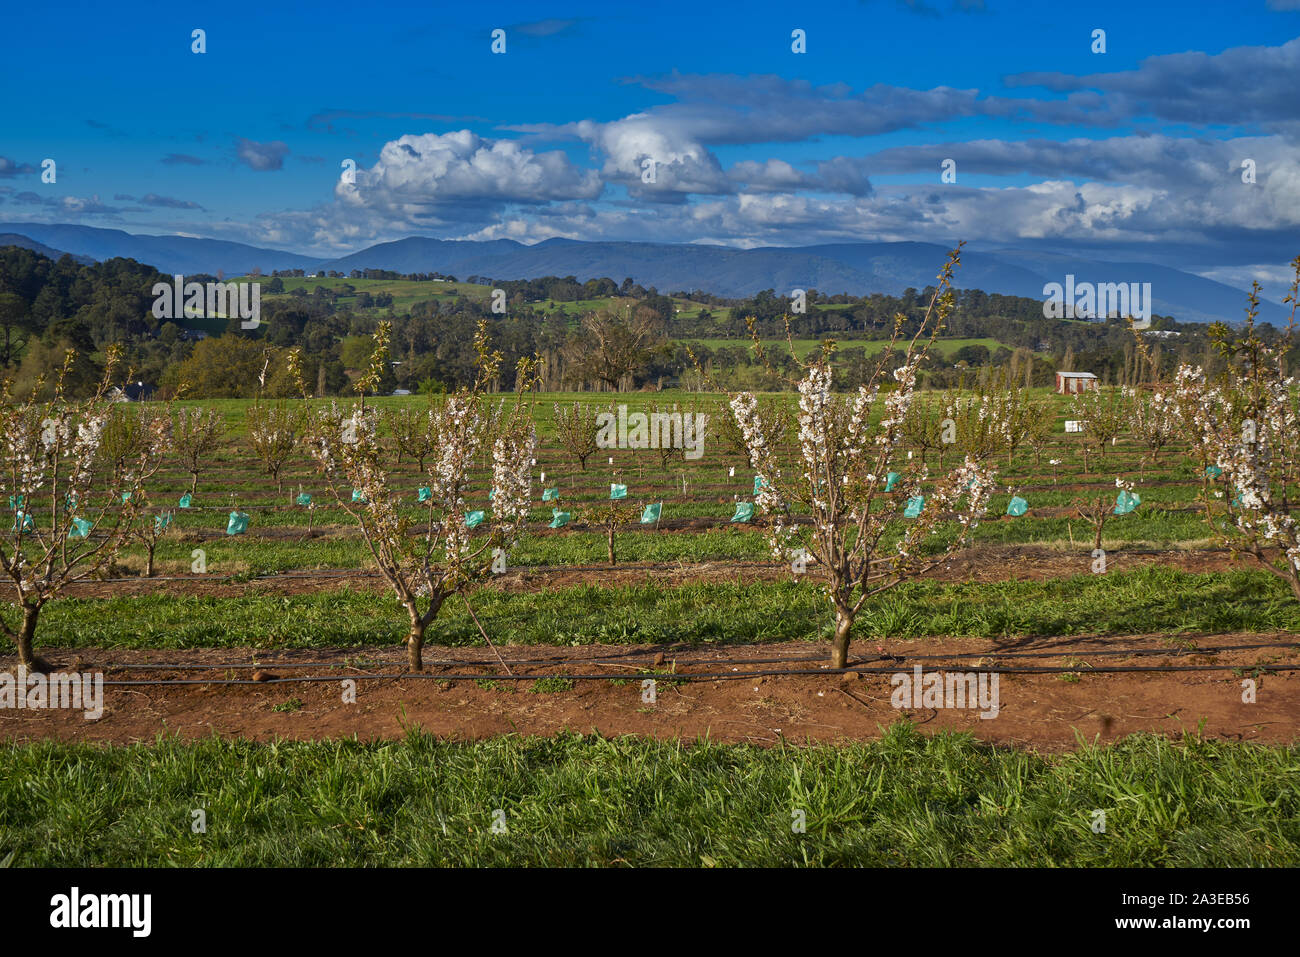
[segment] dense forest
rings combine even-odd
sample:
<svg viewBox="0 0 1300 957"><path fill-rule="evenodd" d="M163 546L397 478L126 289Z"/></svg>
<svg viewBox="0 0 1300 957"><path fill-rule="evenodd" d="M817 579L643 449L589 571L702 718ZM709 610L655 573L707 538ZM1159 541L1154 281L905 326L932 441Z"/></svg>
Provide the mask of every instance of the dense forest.
<svg viewBox="0 0 1300 957"><path fill-rule="evenodd" d="M120 343L133 378L172 395L182 386L193 397L249 396L262 387L269 395L284 391L282 352L300 346L306 379L321 396L349 392L350 374L366 362L369 335L381 318L393 321L392 368L383 388L442 393L468 381L474 367L473 330L480 319L488 319L494 346L504 355L502 388L510 388L515 360L536 353L546 358L546 388L611 389L702 387L706 382L727 387L781 388L779 374L796 368L783 344L787 322L796 339L835 339L838 344L837 385L855 388L879 358L871 343L890 338L896 314L905 316L904 333L915 331L933 289L907 289L901 296L831 297L808 291L806 313L786 316L791 303L770 289L746 300L729 300L697 292L664 294L625 280L554 277L515 281L482 281L506 292L506 314L493 313L488 296L434 296L396 312L392 295L318 286L285 291L284 278L301 277L301 269L264 277L260 326L242 331L237 318L206 332L153 315L153 285L172 278L132 259L115 259L83 266L68 256L56 261L21 247L0 247L0 363L17 390L31 389L57 369L67 348L79 353L70 387L83 392L98 378L104 349ZM1123 320L1088 322L1044 319L1039 300L960 289L944 337L987 340L928 357L924 384L947 387L983 367L1007 367L1018 381L1049 385L1055 369L1091 370L1106 382L1128 381L1134 375L1133 336ZM1153 316L1154 341L1164 363L1209 361L1207 327ZM775 371L756 362L747 337L747 318L780 358ZM403 275L367 269L347 278L453 283L456 278L434 273ZM620 304L561 311L555 305L614 299ZM216 282L223 276L186 276L187 281ZM688 348L684 340L715 340ZM693 308L678 310L688 297Z"/></svg>

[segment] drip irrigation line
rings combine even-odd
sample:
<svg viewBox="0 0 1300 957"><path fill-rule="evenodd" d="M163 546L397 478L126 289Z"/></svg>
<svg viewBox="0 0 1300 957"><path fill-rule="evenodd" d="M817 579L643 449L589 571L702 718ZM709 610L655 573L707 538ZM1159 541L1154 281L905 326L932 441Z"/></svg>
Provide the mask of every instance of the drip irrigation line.
<svg viewBox="0 0 1300 957"><path fill-rule="evenodd" d="M876 656L865 661L896 661L901 665L918 660L928 661L975 658L1018 659L1076 656L1103 657L1181 656L1219 654L1224 652L1278 648L1300 648L1299 640L1292 642L1256 643L1191 649L1175 648L1131 648L1066 651L1000 652L992 651ZM253 663L107 663L102 666L103 671L161 670L177 671L324 668L363 669L365 665L323 661L262 661ZM505 662L513 665L546 664L620 664L632 658L662 653L651 650L615 655L569 659L559 656L545 656L534 658L506 658ZM694 661L668 657L680 665L734 665L773 664L822 660L825 654L754 658L711 658ZM430 666L490 666L492 661L476 662L447 659L436 659L429 662ZM374 661L375 666L392 666L400 661Z"/></svg>
<svg viewBox="0 0 1300 957"><path fill-rule="evenodd" d="M226 582L237 579L260 582L280 580L301 581L320 579L381 578L381 573L373 569L349 569L327 568L318 570L299 569L250 575L246 573L166 576L142 576L85 580L99 584L166 582ZM667 571L680 569L682 563L674 560L661 562L632 562L614 565L526 564L508 566L508 571L546 573L624 571ZM1164 555L1190 557L1204 553L1227 553L1233 551L1229 547L1210 546L1193 549L1124 548L1108 552L1108 560L1114 563L1127 556ZM737 570L788 568L785 563L752 559L731 559L727 556L691 556L690 563L694 567L704 563L723 564ZM1076 557L1083 561L1091 561L1089 552L1074 553L1049 550L1053 553L1047 557ZM1025 543L1022 547L1036 547L1031 543Z"/></svg>
<svg viewBox="0 0 1300 957"><path fill-rule="evenodd" d="M759 677L824 676L850 673L890 675L900 673L902 664L887 668L809 669L762 670L739 672L700 673L681 673L654 675L565 674L561 673L533 674L430 674L422 672L387 675L364 674L341 676L295 676L258 681L249 679L119 679L102 681L104 686L264 685L302 683L336 683L343 680L401 680L410 678L443 681L536 681L549 679L579 681L607 681L652 678L657 681L691 683L707 681L744 680ZM1035 667L1013 668L981 667L964 669L964 673L989 674L1142 673L1167 673L1247 670L1274 673L1300 670L1300 662L1287 664L1244 666L1231 665L1062 667Z"/></svg>
<svg viewBox="0 0 1300 957"><path fill-rule="evenodd" d="M316 571L305 569L295 569L289 571L258 574L238 573L227 575L210 574L182 576L125 577L121 578L88 579L81 583L107 584L181 581L197 583L208 582L225 582L237 579L260 582L264 581L285 580L298 581L316 579L380 578L382 573L373 569L323 569ZM674 561L663 562L587 565L546 564L508 566L508 571L549 572L656 571L680 569L681 563ZM729 567L741 570L786 567L785 563L753 560L729 560L724 556L714 558L692 558L692 564L725 562Z"/></svg>

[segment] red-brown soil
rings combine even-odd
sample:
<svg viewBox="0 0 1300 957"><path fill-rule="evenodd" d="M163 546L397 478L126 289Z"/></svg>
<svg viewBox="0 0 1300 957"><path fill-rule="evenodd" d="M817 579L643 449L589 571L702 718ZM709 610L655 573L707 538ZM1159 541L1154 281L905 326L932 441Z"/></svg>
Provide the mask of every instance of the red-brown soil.
<svg viewBox="0 0 1300 957"><path fill-rule="evenodd" d="M1140 730L1179 736L1184 731L1232 741L1295 742L1300 724L1300 671L1259 674L1260 666L1300 663L1300 640L1289 634L1228 634L1176 640L1154 636L1014 640L957 639L890 642L886 655L872 642L857 642L855 665L885 673L753 676L749 670L823 669L826 649L802 643L702 649L589 647L501 647L499 651L519 681L502 679L505 672L490 649L427 649L425 678L401 676L401 649L344 652L308 649L255 658L252 650L135 651L91 648L54 652L53 663L63 671L106 671L106 680L250 679L255 669L223 666L256 664L268 683L105 686L104 714L91 722L79 711L0 710L0 739L127 743L153 740L160 731L191 738L213 735L259 739L395 738L411 724L448 739L472 739L507 733L550 735L565 730L774 745L778 740L832 742L872 739L903 716L927 730L967 730L986 741L1050 751L1071 750L1082 740L1107 742ZM1000 714L983 720L976 710L892 707L890 673L911 671L914 664L957 672L979 667L1053 667L1073 669L1066 679L1057 674L1000 674ZM577 679L568 690L532 691L537 675L627 675L623 683ZM1239 670L1107 674L1095 668L1157 665L1231 667ZM645 671L658 672L656 703L643 703L641 683ZM1258 703L1242 703L1242 681L1253 676L1258 684ZM356 676L356 704L343 703L342 680ZM724 678L675 683L672 674L722 674ZM310 675L332 677L318 684L275 680ZM1160 656L1132 654L1138 648L1174 652ZM141 669L143 663L181 664L179 668ZM447 675L482 675L481 680L447 680ZM294 710L273 710L296 699L302 704ZM0 659L0 670L13 668L12 657ZM1279 647L1221 649L1261 643Z"/></svg>

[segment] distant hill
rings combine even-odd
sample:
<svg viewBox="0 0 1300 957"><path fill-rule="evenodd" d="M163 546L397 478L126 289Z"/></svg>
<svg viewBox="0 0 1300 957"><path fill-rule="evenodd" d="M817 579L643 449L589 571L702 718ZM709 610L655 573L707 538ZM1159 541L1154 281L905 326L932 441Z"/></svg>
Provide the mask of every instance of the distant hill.
<svg viewBox="0 0 1300 957"><path fill-rule="evenodd" d="M0 232L0 247L15 246L26 248L56 261L66 255L73 255L73 259L84 265L89 265L95 261L92 257L69 254L36 241L27 236L14 233Z"/></svg>
<svg viewBox="0 0 1300 957"><path fill-rule="evenodd" d="M206 273L215 274L219 269L230 275L244 274L259 266L265 271L277 269L316 269L321 259L226 241L179 236L133 235L121 230L62 224L0 223L0 232L17 233L73 253L101 261L117 257L130 258L170 274Z"/></svg>
<svg viewBox="0 0 1300 957"><path fill-rule="evenodd" d="M402 272L443 271L462 277L473 274L502 280L574 275L579 280L607 277L619 282L626 276L662 292L701 290L728 297L748 297L769 287L784 295L797 288L855 295L878 293L897 296L909 287L919 290L934 283L949 251L946 246L913 242L842 244L744 249L703 245L605 242L589 243L558 239L527 246L507 240L479 243L416 238L381 244L323 264L321 268L340 270L375 268ZM1087 258L1015 249L964 252L957 276L958 287L1040 299L1046 282L1064 283L1067 274L1074 274L1076 282L1151 282L1154 312L1190 322L1241 321L1246 301L1245 291L1166 266L1134 262L1103 262ZM1287 314L1279 304L1262 303L1260 315L1267 322L1284 322Z"/></svg>
<svg viewBox="0 0 1300 957"><path fill-rule="evenodd" d="M625 277L662 292L699 290L736 299L770 288L783 295L798 287L825 293L898 295L908 288L922 289L933 284L949 250L944 245L914 242L850 243L744 249L709 245L626 242L584 242L557 238L529 246L508 239L480 242L415 237L375 245L343 257L327 260L224 241L170 236L142 236L85 226L0 223L0 229L96 259L126 256L168 272L245 274L258 266L265 272L280 269L326 270L383 269L404 273L433 272L507 280L573 275L579 280L607 277L620 283ZM1190 322L1241 321L1247 292L1173 268L1141 262L1105 262L1086 257L1018 248L965 251L956 280L961 288L1041 299L1046 282L1064 283L1067 273L1080 282L1151 282L1154 312ZM1287 314L1280 304L1262 303L1261 319L1284 322Z"/></svg>

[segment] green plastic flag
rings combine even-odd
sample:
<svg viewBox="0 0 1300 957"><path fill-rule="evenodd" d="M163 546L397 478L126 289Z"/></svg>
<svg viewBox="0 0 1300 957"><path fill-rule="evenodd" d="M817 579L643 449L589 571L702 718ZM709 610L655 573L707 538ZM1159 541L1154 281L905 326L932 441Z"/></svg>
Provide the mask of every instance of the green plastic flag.
<svg viewBox="0 0 1300 957"><path fill-rule="evenodd" d="M1126 490L1122 490L1117 497L1114 514L1121 515L1131 513L1141 502L1140 496L1136 493L1131 493Z"/></svg>
<svg viewBox="0 0 1300 957"><path fill-rule="evenodd" d="M296 500L296 504L300 506L310 506L312 503L312 496L308 493L303 492L298 494Z"/></svg>
<svg viewBox="0 0 1300 957"><path fill-rule="evenodd" d="M897 486L902 477L900 473L891 471L887 473L886 479L885 492L892 492Z"/></svg>
<svg viewBox="0 0 1300 957"><path fill-rule="evenodd" d="M757 495L767 484L764 478L760 475L755 475L753 482L753 494Z"/></svg>
<svg viewBox="0 0 1300 957"><path fill-rule="evenodd" d="M558 499L559 495L559 490L557 485L556 487L548 488L543 490L542 501L554 501Z"/></svg>
<svg viewBox="0 0 1300 957"><path fill-rule="evenodd" d="M121 492L121 498L122 504L127 504L130 500L132 496L132 492Z"/></svg>
<svg viewBox="0 0 1300 957"><path fill-rule="evenodd" d="M1028 506L1027 500L1019 496L1013 496L1009 503L1006 514L1013 517L1019 517L1026 514Z"/></svg>
<svg viewBox="0 0 1300 957"><path fill-rule="evenodd" d="M431 500L431 488L428 486L423 486L418 488L418 497L417 502L422 503Z"/></svg>
<svg viewBox="0 0 1300 957"><path fill-rule="evenodd" d="M187 509L191 507L192 497L190 493L186 493L179 499L178 505L180 508Z"/></svg>
<svg viewBox="0 0 1300 957"><path fill-rule="evenodd" d="M237 535L242 534L246 531L249 524L249 518L248 514L237 511L232 511L229 516L226 532L227 535Z"/></svg>
<svg viewBox="0 0 1300 957"><path fill-rule="evenodd" d="M25 503L25 499L23 495L14 496L10 495L8 499L8 504L11 509L21 509Z"/></svg>
<svg viewBox="0 0 1300 957"><path fill-rule="evenodd" d="M904 511L904 517L909 518L917 518L921 513L924 507L925 499L923 496L914 496L909 498Z"/></svg>
<svg viewBox="0 0 1300 957"><path fill-rule="evenodd" d="M465 513L465 524L467 528L471 529L476 527L485 520L485 511L477 510Z"/></svg>
<svg viewBox="0 0 1300 957"><path fill-rule="evenodd" d="M20 523L23 531L34 531L34 524L32 516L20 510L16 512L14 523L10 531L18 531Z"/></svg>
<svg viewBox="0 0 1300 957"><path fill-rule="evenodd" d="M69 539L82 539L86 538L93 527L93 523L87 519L79 518L74 518L68 535Z"/></svg>
<svg viewBox="0 0 1300 957"><path fill-rule="evenodd" d="M154 521L155 532L160 533L165 531L171 525L172 517L170 513L163 513L155 516Z"/></svg>
<svg viewBox="0 0 1300 957"><path fill-rule="evenodd" d="M1206 467L1205 472L1206 476L1217 479L1223 474L1222 468L1214 465L1210 465Z"/></svg>
<svg viewBox="0 0 1300 957"><path fill-rule="evenodd" d="M366 504L366 498L360 490L353 488L351 499L353 503Z"/></svg>
<svg viewBox="0 0 1300 957"><path fill-rule="evenodd" d="M70 513L75 513L78 506L78 498L76 493L69 493L65 495L65 504L66 510Z"/></svg>
<svg viewBox="0 0 1300 957"><path fill-rule="evenodd" d="M1234 490L1236 494L1231 504L1235 507L1242 507L1241 491L1239 488Z"/></svg>
<svg viewBox="0 0 1300 957"><path fill-rule="evenodd" d="M662 503L654 503L646 505L639 521L643 524L651 524L655 523L660 519Z"/></svg>
<svg viewBox="0 0 1300 957"><path fill-rule="evenodd" d="M625 484L611 483L610 490L610 500L616 500L625 499L627 496L627 487Z"/></svg>
<svg viewBox="0 0 1300 957"><path fill-rule="evenodd" d="M730 521L734 523L743 523L751 521L754 515L754 504L750 502L745 502L741 501L736 503L736 509Z"/></svg>
<svg viewBox="0 0 1300 957"><path fill-rule="evenodd" d="M494 487L489 493L489 502L494 501L495 497L495 493L496 491Z"/></svg>
<svg viewBox="0 0 1300 957"><path fill-rule="evenodd" d="M551 522L548 527L554 529L559 528L567 524L571 519L571 514L568 512L564 512L557 509L553 509L553 517Z"/></svg>

